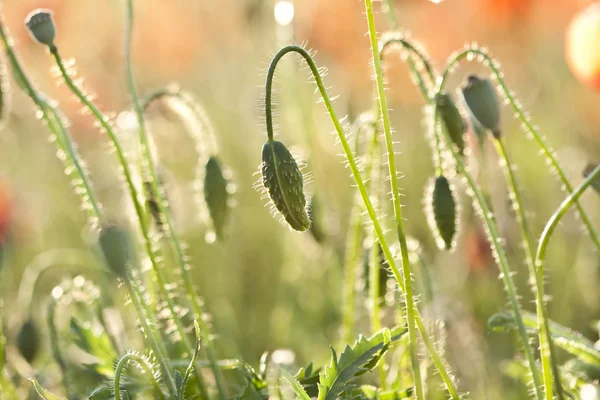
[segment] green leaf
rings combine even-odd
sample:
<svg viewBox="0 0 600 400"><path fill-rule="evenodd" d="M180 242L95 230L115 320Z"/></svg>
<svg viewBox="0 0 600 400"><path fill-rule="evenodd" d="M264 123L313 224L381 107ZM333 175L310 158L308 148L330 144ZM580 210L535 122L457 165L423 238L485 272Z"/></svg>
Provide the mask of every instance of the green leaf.
<svg viewBox="0 0 600 400"><path fill-rule="evenodd" d="M407 399L412 398L413 388L411 388L400 390L391 390L385 391L378 388L374 386L368 385L363 385L360 387L362 394L362 398L370 399L385 400L392 400Z"/></svg>
<svg viewBox="0 0 600 400"><path fill-rule="evenodd" d="M35 389L42 398L46 400L67 400L64 398L62 398L55 395L45 389L38 383L36 379L32 378L30 380L33 384Z"/></svg>
<svg viewBox="0 0 600 400"><path fill-rule="evenodd" d="M290 384L291 388L297 395L296 399L303 400L310 400L310 397L304 389L300 382L287 371L283 367L280 371L284 379Z"/></svg>
<svg viewBox="0 0 600 400"><path fill-rule="evenodd" d="M391 342L400 339L406 332L406 328L396 328L391 334L388 329L384 329L367 339L361 335L353 346L347 345L338 360L335 350L332 347L332 356L330 366L326 367L320 374L319 390L318 397L319 400L332 400L337 399L345 392L352 390L354 386L352 382L356 377L375 368L378 363L387 351Z"/></svg>
<svg viewBox="0 0 600 400"><path fill-rule="evenodd" d="M98 373L108 377L114 376L114 364L118 356L113 347L109 337L104 331L96 332L89 326L82 324L78 319L71 317L70 326L71 331L74 335L74 343L82 350L96 357L98 361L88 365Z"/></svg>
<svg viewBox="0 0 600 400"><path fill-rule="evenodd" d="M184 386L184 381L183 377L179 371L175 369L175 373L174 375L175 379L175 383L177 390L177 398L179 399L183 396Z"/></svg>

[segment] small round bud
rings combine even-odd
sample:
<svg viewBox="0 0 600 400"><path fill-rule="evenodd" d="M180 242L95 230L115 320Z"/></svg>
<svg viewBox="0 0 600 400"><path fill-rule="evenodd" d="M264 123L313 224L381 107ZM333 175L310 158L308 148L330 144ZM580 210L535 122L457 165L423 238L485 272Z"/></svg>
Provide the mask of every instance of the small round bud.
<svg viewBox="0 0 600 400"><path fill-rule="evenodd" d="M454 237L457 231L457 206L452 188L447 178L443 176L438 176L430 185L426 197L426 205L428 213L428 219L429 225L436 239L437 244L440 249L452 250L454 242Z"/></svg>
<svg viewBox="0 0 600 400"><path fill-rule="evenodd" d="M463 135L466 129L465 123L459 111L450 95L446 93L442 93L437 98L438 110L447 131L452 141L456 146L460 154L464 156L465 143Z"/></svg>
<svg viewBox="0 0 600 400"><path fill-rule="evenodd" d="M25 23L32 37L37 41L50 47L54 46L54 40L56 31L53 19L53 11L46 9L35 9L27 15Z"/></svg>
<svg viewBox="0 0 600 400"><path fill-rule="evenodd" d="M121 277L127 275L127 269L134 263L135 257L135 247L130 232L115 225L107 225L101 228L98 241L100 249L105 259L106 264L112 272Z"/></svg>
<svg viewBox="0 0 600 400"><path fill-rule="evenodd" d="M501 133L500 126L500 107L498 98L493 84L490 79L482 79L474 75L468 77L468 83L461 89L463 100L475 123L479 123L482 127L491 131L495 137L499 137Z"/></svg>
<svg viewBox="0 0 600 400"><path fill-rule="evenodd" d="M18 333L16 339L17 348L22 357L30 364L34 361L39 352L40 346L40 337L38 329L33 321L30 317L24 323Z"/></svg>
<svg viewBox="0 0 600 400"><path fill-rule="evenodd" d="M204 185L203 183L204 193L204 197L209 214L213 224L213 228L218 239L222 240L224 236L224 228L231 209L229 199L230 195L227 188L228 182L225 176L219 159L215 156L211 156L208 160L205 166Z"/></svg>
<svg viewBox="0 0 600 400"><path fill-rule="evenodd" d="M263 183L274 205L293 229L299 231L304 231L308 229L310 225L310 220L306 210L306 199L303 190L303 176L294 158L286 147L281 141L271 140L264 144L262 152L262 164L261 168Z"/></svg>

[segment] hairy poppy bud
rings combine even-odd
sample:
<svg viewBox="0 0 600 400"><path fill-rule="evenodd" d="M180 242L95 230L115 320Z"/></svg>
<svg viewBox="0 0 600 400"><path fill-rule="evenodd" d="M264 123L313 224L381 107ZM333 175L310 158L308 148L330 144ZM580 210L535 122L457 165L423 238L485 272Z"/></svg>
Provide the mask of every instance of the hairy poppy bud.
<svg viewBox="0 0 600 400"><path fill-rule="evenodd" d="M454 144L458 149L460 154L464 156L465 143L464 139L465 123L459 111L450 95L442 92L437 98L438 110L447 131Z"/></svg>
<svg viewBox="0 0 600 400"><path fill-rule="evenodd" d="M461 89L464 102L468 110L476 123L479 123L482 127L491 131L495 137L499 137L501 133L500 126L500 107L498 98L492 82L488 79L482 79L474 75L468 77L468 83Z"/></svg>
<svg viewBox="0 0 600 400"><path fill-rule="evenodd" d="M457 206L452 189L448 180L443 176L438 176L429 187L426 199L429 217L429 224L438 245L442 249L450 250L453 245L453 240L457 230Z"/></svg>
<svg viewBox="0 0 600 400"><path fill-rule="evenodd" d="M216 235L218 239L222 240L226 221L230 212L230 203L229 199L230 195L228 191L228 181L225 176L219 159L215 156L211 156L208 160L205 166L204 185L204 197L213 226Z"/></svg>
<svg viewBox="0 0 600 400"><path fill-rule="evenodd" d="M306 210L306 199L303 190L303 176L295 160L287 148L281 141L271 140L264 144L262 151L262 164L261 169L264 187L266 188L271 199L276 208L283 216L290 226L297 231L304 231L308 229L310 225L310 220Z"/></svg>
<svg viewBox="0 0 600 400"><path fill-rule="evenodd" d="M17 348L22 357L30 364L35 360L40 348L40 338L39 332L33 320L29 317L24 323L18 333L16 339Z"/></svg>
<svg viewBox="0 0 600 400"><path fill-rule="evenodd" d="M52 18L53 14L51 10L43 9L37 9L30 12L26 18L25 23L32 37L37 41L50 47L54 47L55 30L55 26Z"/></svg>
<svg viewBox="0 0 600 400"><path fill-rule="evenodd" d="M127 268L134 262L135 256L134 244L130 233L126 230L114 225L107 225L101 228L98 241L100 249L110 270L119 276L125 276L127 272Z"/></svg>

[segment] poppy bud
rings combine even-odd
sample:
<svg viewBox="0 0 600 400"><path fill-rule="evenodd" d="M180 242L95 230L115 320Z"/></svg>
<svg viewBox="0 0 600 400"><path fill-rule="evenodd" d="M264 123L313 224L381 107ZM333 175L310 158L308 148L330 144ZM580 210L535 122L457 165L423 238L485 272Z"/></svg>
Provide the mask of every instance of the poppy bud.
<svg viewBox="0 0 600 400"><path fill-rule="evenodd" d="M304 231L308 229L310 225L310 220L306 210L306 200L303 189L303 176L294 158L286 147L281 141L271 140L264 144L262 151L262 164L261 169L264 187L266 188L271 199L276 208L283 216L293 230Z"/></svg>
<svg viewBox="0 0 600 400"><path fill-rule="evenodd" d="M39 352L40 346L40 337L38 329L33 321L30 317L24 323L18 333L16 339L17 348L22 357L30 364L34 361Z"/></svg>
<svg viewBox="0 0 600 400"><path fill-rule="evenodd" d="M460 155L464 155L465 143L463 135L465 131L465 123L459 111L450 95L442 92L437 98L437 101L439 113L444 123L446 129L452 141L459 151Z"/></svg>
<svg viewBox="0 0 600 400"><path fill-rule="evenodd" d="M129 232L115 225L105 225L100 231L98 242L101 251L110 270L119 276L125 276L127 273L127 268L134 262L135 256L134 244L131 236Z"/></svg>
<svg viewBox="0 0 600 400"><path fill-rule="evenodd" d="M34 9L26 18L25 23L32 37L37 41L50 47L54 47L55 30L55 26L52 18L53 14L51 10L43 9Z"/></svg>
<svg viewBox="0 0 600 400"><path fill-rule="evenodd" d="M204 197L213 226L216 235L218 239L222 240L226 221L230 212L230 203L229 199L230 195L227 188L228 182L225 176L219 159L215 156L211 156L208 160L205 167L204 184Z"/></svg>
<svg viewBox="0 0 600 400"><path fill-rule="evenodd" d="M583 172L584 179L585 178L587 178L593 171L598 165L598 163L588 163L585 168ZM596 178L591 184L591 186L596 192L600 193L600 178Z"/></svg>
<svg viewBox="0 0 600 400"><path fill-rule="evenodd" d="M429 226L433 233L439 248L449 250L453 248L453 242L457 229L457 205L455 200L453 191L448 180L443 176L438 176L430 185L426 199L429 217Z"/></svg>
<svg viewBox="0 0 600 400"><path fill-rule="evenodd" d="M472 116L475 123L478 123L482 127L491 131L495 137L500 137L500 110L499 101L493 83L488 79L482 79L474 75L469 75L467 84L461 89L463 100L469 112Z"/></svg>

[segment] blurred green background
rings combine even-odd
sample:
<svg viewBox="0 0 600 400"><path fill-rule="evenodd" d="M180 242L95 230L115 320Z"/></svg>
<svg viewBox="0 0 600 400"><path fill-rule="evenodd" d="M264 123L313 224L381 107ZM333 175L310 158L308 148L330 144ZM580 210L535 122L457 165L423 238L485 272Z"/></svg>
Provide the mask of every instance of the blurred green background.
<svg viewBox="0 0 600 400"><path fill-rule="evenodd" d="M280 65L276 87L278 137L309 162L305 171L312 176L307 192L318 191L324 204L330 238L326 245L318 245L310 235L292 232L271 215L260 193L254 189L264 136L263 80L270 57L283 44L294 42L316 51L317 64L329 68L325 81L338 98L335 105L339 115L348 115L350 121L371 107L373 98L369 47L363 5L359 0L296 0L293 20L288 26L275 23L273 0L146 0L136 2L133 60L141 93L175 82L197 96L205 106L217 130L222 159L230 167L237 189L226 243L207 244L200 210L194 201L193 179L197 154L177 118L156 106L148 115L167 178L167 188L178 228L189 247L196 284L211 314L221 357L241 357L255 365L263 351L289 347L296 353L298 365L313 360L322 364L329 355L328 344L339 344L343 254L354 189L324 107L318 102L306 67L292 57ZM470 42L485 44L502 65L506 79L558 155L575 184L588 161L598 161L599 95L580 85L569 72L564 57L564 32L571 15L588 2L567 0L447 0L437 4L424 0L393 1L398 22L430 53L433 66L442 69L449 54ZM511 337L488 333L485 320L506 305L501 283L483 234L461 184L462 222L456 251L451 254L438 252L428 230L422 204L424 187L434 172L425 136L423 103L399 54L390 54L386 71L397 147L407 233L422 242L436 289L433 300L424 311L446 321L449 360L465 388L476 391L514 385L500 375L498 365L516 351ZM58 29L57 44L64 58L73 58L78 75L101 109L114 117L131 152L134 136L127 124L130 99L126 89L123 58L124 6L122 1L48 0L4 0L2 14L28 74L44 92L56 100L71 123L71 133L89 167L98 195L112 219L122 220L130 216L130 202L121 187L115 159L105 138L54 74L50 57L28 37L23 22L26 14L37 6L53 9ZM17 88L12 79L11 109L0 135L0 225L10 228L10 250L3 288L8 321L19 320L20 315L11 315L20 278L25 267L40 253L65 248L89 249L89 236L78 198L72 191L44 126L37 120L29 99ZM599 260L574 213L570 213L552 240L547 266L551 318L598 340L593 321L600 317ZM535 236L539 236L546 221L564 196L557 180L508 110L504 107L503 123L509 149L518 165L518 172ZM478 163L474 138L469 136L474 151L469 161L477 177L484 169L490 182L493 201L525 308L534 310L516 224L512 217L502 174L491 146L487 148L485 169ZM43 306L52 287L68 274L57 271L47 276L34 295L43 319ZM473 63L460 66L449 83L454 90L469 73L487 73L481 65ZM582 201L595 222L600 226L598 195L589 192ZM369 333L365 307L360 308L359 332ZM380 12L377 21L380 33L389 28Z"/></svg>

